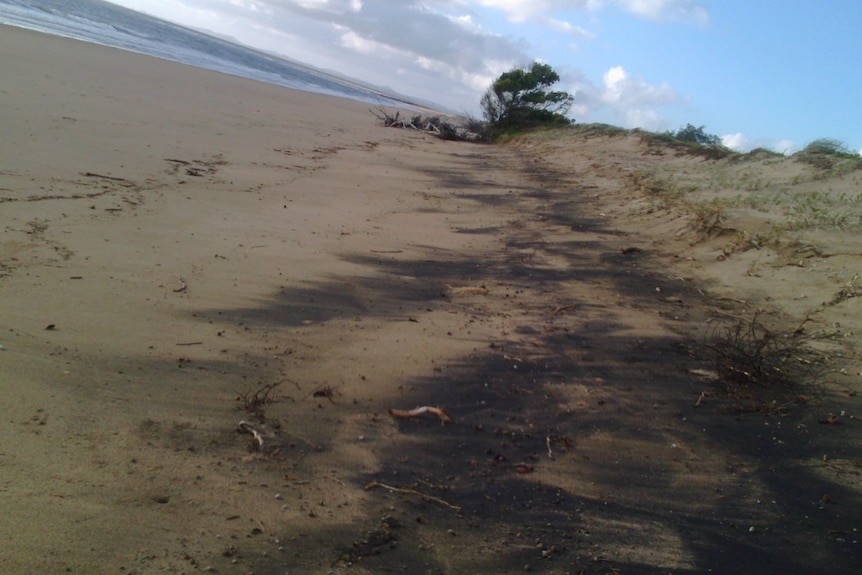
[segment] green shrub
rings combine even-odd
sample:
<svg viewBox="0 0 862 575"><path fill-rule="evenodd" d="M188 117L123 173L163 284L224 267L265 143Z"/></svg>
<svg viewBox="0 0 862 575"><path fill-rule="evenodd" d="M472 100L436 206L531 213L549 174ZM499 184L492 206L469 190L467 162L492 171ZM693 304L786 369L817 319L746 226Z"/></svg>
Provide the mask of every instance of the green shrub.
<svg viewBox="0 0 862 575"><path fill-rule="evenodd" d="M721 138L713 134L709 134L705 132L705 126L696 127L689 123L684 127L679 129L674 133L668 132L672 138L678 141L691 143L708 146L722 146Z"/></svg>
<svg viewBox="0 0 862 575"><path fill-rule="evenodd" d="M845 143L835 139L825 138L821 138L813 141L806 146L801 153L816 154L820 154L833 155L845 157L858 157L858 155Z"/></svg>
<svg viewBox="0 0 862 575"><path fill-rule="evenodd" d="M822 170L833 173L837 170L852 170L862 168L862 157L851 149L844 143L838 140L829 138L822 138L813 141L793 156L796 160L804 162Z"/></svg>
<svg viewBox="0 0 862 575"><path fill-rule="evenodd" d="M561 78L549 65L535 62L529 68L515 68L502 74L483 95L480 104L485 119L489 125L492 135L499 135L508 132L547 126L562 126L571 124L571 120L566 116L574 98L566 92L549 90Z"/></svg>

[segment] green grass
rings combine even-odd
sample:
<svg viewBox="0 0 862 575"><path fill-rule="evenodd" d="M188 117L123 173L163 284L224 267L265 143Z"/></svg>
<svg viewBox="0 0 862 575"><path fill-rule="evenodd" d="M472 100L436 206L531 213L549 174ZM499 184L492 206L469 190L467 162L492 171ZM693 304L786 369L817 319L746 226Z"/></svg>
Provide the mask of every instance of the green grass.
<svg viewBox="0 0 862 575"><path fill-rule="evenodd" d="M783 224L786 229L802 229L818 227L827 227L844 229L862 224L862 212L858 207L858 197L848 202L846 194L836 196L817 190L793 193L784 208L787 221Z"/></svg>
<svg viewBox="0 0 862 575"><path fill-rule="evenodd" d="M732 250L757 248L780 241L785 232L819 228L847 229L862 226L862 175L854 176L862 166L862 158L839 140L824 138L815 140L791 157L762 147L742 154L720 146L680 140L674 132L654 133L638 129L630 130L602 123L572 125L561 129L547 129L546 134L568 134L586 138L607 138L638 137L645 147L644 155L701 157L704 162L682 164L658 160L627 174L628 188L643 195L651 212L677 210L688 215L692 231L714 235L725 229L725 225L733 226L731 209L749 209L775 216L764 231L747 230L736 238ZM832 181L839 185L854 191L833 192L830 187ZM847 181L846 177L856 177L856 181ZM800 166L798 161L815 168Z"/></svg>
<svg viewBox="0 0 862 575"><path fill-rule="evenodd" d="M591 124L575 124L565 129L584 137L610 137L627 135L633 131L603 123L593 123Z"/></svg>

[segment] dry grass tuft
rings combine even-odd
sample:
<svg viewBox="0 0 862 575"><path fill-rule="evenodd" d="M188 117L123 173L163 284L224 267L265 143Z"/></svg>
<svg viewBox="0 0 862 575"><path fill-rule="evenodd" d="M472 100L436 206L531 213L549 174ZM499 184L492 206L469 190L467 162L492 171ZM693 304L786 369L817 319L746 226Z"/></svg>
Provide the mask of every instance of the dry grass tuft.
<svg viewBox="0 0 862 575"><path fill-rule="evenodd" d="M261 414L263 410L264 406L275 402L276 398L274 391L282 382L275 382L277 383L267 384L253 392L251 390L238 394L237 401L241 402L241 407L245 412Z"/></svg>
<svg viewBox="0 0 862 575"><path fill-rule="evenodd" d="M814 374L813 367L818 364L818 359L806 345L808 338L801 326L791 331L780 331L771 329L764 324L759 313L755 313L751 318L738 320L730 325L721 325L715 328L708 338L707 347L715 353L716 369L722 381L731 385L762 388L792 386L809 378Z"/></svg>

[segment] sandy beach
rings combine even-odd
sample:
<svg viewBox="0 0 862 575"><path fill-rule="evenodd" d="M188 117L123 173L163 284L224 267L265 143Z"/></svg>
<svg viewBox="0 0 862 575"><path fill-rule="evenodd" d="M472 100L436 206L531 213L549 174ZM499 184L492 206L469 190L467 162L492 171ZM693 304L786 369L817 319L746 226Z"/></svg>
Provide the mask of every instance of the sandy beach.
<svg viewBox="0 0 862 575"><path fill-rule="evenodd" d="M0 406L0 570L4 573L549 573L855 573L861 556L862 474L859 343L862 246L857 226L812 226L789 237L764 241L769 211L734 206L710 227L707 213L654 194L657 185L697 185L719 198L731 182L767 181L858 194L859 170L817 179L811 167L786 161L734 164L654 150L635 137L577 132L537 135L495 146L442 141L424 133L380 127L366 104L276 87L95 45L2 27L0 69ZM755 315L789 334L800 324L819 356L816 385L745 392L722 385L708 342L716 328ZM442 407L448 422L431 411L402 419L389 411Z"/></svg>

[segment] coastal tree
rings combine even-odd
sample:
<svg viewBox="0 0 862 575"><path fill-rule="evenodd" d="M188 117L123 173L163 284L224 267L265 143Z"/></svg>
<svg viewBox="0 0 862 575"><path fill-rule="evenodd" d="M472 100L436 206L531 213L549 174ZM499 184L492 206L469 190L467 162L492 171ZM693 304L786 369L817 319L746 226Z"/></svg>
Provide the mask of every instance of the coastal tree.
<svg viewBox="0 0 862 575"><path fill-rule="evenodd" d="M705 126L696 127L689 123L672 134L672 137L680 141L693 143L701 145L712 146L720 146L722 142L720 137L716 135L710 134L705 131Z"/></svg>
<svg viewBox="0 0 862 575"><path fill-rule="evenodd" d="M550 65L534 62L528 67L518 67L502 74L495 81L482 97L480 103L485 120L496 130L504 130L514 128L526 128L544 125L565 125L572 122L566 115L574 101L572 95L564 91L556 91L549 89L561 80L559 75Z"/></svg>

